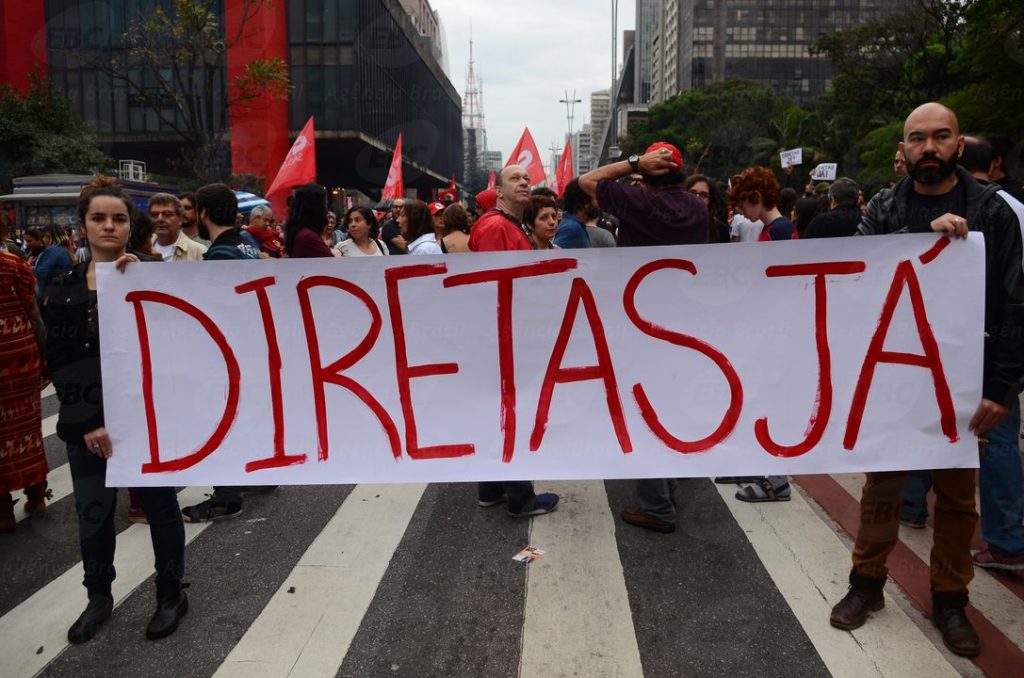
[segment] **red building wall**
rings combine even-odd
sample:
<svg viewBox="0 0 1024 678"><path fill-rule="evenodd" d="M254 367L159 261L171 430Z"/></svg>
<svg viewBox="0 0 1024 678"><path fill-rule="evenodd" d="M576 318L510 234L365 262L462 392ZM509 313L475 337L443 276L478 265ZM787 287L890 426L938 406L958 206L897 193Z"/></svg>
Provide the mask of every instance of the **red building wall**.
<svg viewBox="0 0 1024 678"><path fill-rule="evenodd" d="M253 174L262 176L269 186L289 149L289 101L266 97L251 106L233 106L230 112L230 129L232 160L232 171L236 174ZM244 73L245 66L254 59L277 57L288 63L286 2L278 0L271 8L261 7L253 18L245 22L245 32L242 38L228 50L228 75L229 87L234 87L235 78ZM235 36L243 24L244 0L226 0L226 36Z"/></svg>
<svg viewBox="0 0 1024 678"><path fill-rule="evenodd" d="M27 91L29 83L29 75L34 69L38 69L45 75L47 71L47 50L44 0L0 0L0 84L10 84L23 91Z"/></svg>

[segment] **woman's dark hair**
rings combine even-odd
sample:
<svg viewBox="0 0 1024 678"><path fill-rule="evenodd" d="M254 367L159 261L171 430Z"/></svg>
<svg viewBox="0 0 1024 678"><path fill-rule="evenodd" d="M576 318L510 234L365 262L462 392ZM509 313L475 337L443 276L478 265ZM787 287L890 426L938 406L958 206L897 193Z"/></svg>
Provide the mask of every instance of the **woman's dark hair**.
<svg viewBox="0 0 1024 678"><path fill-rule="evenodd" d="M130 228L128 241L126 246L126 250L130 251L132 250L148 254L151 250L151 243L154 230L154 225L152 220L146 211L136 208L130 212Z"/></svg>
<svg viewBox="0 0 1024 678"><path fill-rule="evenodd" d="M310 183L298 187L294 191L289 209L289 214L285 229L285 244L286 252L291 256L295 237L303 229L310 229L320 238L326 226L327 216L326 189L318 184Z"/></svg>
<svg viewBox="0 0 1024 678"><path fill-rule="evenodd" d="M549 197L542 195L533 195L530 204L524 212L523 222L532 227L537 216L543 208L548 208L557 209L557 203Z"/></svg>
<svg viewBox="0 0 1024 678"><path fill-rule="evenodd" d="M378 238L379 226L376 216L372 210L366 207L359 206L355 206L346 211L340 223L344 228L347 233L350 216L354 213L360 213L369 226L368 233L369 238L374 239Z"/></svg>
<svg viewBox="0 0 1024 678"><path fill-rule="evenodd" d="M721 242L720 224L722 211L724 212L724 201L718 185L715 181L704 175L696 174L688 177L682 186L689 191L695 184L704 183L708 186L709 195L707 208L708 212L709 234L708 243L715 243Z"/></svg>
<svg viewBox="0 0 1024 678"><path fill-rule="evenodd" d="M408 232L405 239L410 243L416 239L429 233L434 233L434 228L433 221L426 203L418 200L407 201L404 207L404 213L407 219L408 225Z"/></svg>
<svg viewBox="0 0 1024 678"><path fill-rule="evenodd" d="M122 189L112 178L102 175L96 175L81 191L77 205L78 216L81 224L85 224L87 213L92 200L97 197L106 196L117 198L124 203L130 215L135 206Z"/></svg>
<svg viewBox="0 0 1024 678"><path fill-rule="evenodd" d="M819 213L819 199L815 197L802 197L797 202L795 206L795 216L794 221L798 231L801 235L811 221Z"/></svg>
<svg viewBox="0 0 1024 678"><path fill-rule="evenodd" d="M470 222L468 213L463 206L457 203L453 203L444 210L442 218L444 236L456 231L468 234L470 231Z"/></svg>

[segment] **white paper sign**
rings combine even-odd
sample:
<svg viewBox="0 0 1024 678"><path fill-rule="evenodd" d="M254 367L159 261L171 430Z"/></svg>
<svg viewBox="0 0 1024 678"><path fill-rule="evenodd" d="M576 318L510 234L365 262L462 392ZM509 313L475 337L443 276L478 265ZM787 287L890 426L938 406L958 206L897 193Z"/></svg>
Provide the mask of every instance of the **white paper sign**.
<svg viewBox="0 0 1024 678"><path fill-rule="evenodd" d="M780 154L780 162L782 167L802 165L802 147L783 151Z"/></svg>
<svg viewBox="0 0 1024 678"><path fill-rule="evenodd" d="M818 181L834 181L837 176L837 163L821 163L815 167L811 174L811 179Z"/></svg>
<svg viewBox="0 0 1024 678"><path fill-rule="evenodd" d="M104 263L98 267L105 414L115 453L108 466L108 483L115 486L289 484L667 477L834 472L978 466L977 446L966 425L981 399L984 273L983 237L973 233L968 241L952 242L926 234L743 244L403 257L132 264L123 275Z"/></svg>

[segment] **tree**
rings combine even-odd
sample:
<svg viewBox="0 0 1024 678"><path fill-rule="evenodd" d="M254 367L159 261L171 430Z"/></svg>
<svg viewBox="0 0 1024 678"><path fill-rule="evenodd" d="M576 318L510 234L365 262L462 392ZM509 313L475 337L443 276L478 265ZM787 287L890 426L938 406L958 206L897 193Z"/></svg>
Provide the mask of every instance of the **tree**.
<svg viewBox="0 0 1024 678"><path fill-rule="evenodd" d="M112 59L96 58L94 66L125 86L134 104L143 106L157 116L161 123L181 139L180 170L188 177L204 180L226 180L228 176L228 136L230 110L237 107L257 107L269 97L287 100L289 88L287 64L279 58L259 59L248 62L243 73L225 84L227 51L242 41L259 11L272 7L272 0L244 0L239 28L235 34L227 35L219 20L219 0L173 0L173 12L159 4L148 14L133 21L123 36L123 51Z"/></svg>
<svg viewBox="0 0 1024 678"><path fill-rule="evenodd" d="M783 142L772 128L773 123L792 111L798 111L789 100L767 87L740 80L729 80L700 89L687 91L662 103L651 107L648 118L631 126L629 133L621 143L624 153L641 153L651 143L658 140L669 141L684 151L688 169L720 178L728 177L757 162L769 162L774 155L777 164L777 146ZM801 113L796 117L802 120L807 114Z"/></svg>
<svg viewBox="0 0 1024 678"><path fill-rule="evenodd" d="M98 147L95 133L84 123L67 98L57 91L50 80L38 74L32 74L29 89L24 95L11 85L0 86L0 190L7 191L11 190L11 180L14 176L51 173L91 173L111 167L111 161Z"/></svg>

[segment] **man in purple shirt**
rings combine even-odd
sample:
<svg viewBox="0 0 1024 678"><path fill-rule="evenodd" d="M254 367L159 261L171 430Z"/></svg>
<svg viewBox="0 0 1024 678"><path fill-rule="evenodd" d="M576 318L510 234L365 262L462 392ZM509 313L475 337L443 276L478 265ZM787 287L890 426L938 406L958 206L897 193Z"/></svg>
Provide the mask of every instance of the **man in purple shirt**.
<svg viewBox="0 0 1024 678"><path fill-rule="evenodd" d="M676 147L665 142L656 142L641 156L633 155L627 160L600 167L580 177L579 184L584 191L596 199L601 209L619 218L618 247L636 246L702 244L708 243L708 221L706 208L701 199L684 188L683 157ZM627 185L616 180L638 172L643 178L642 185L636 186Z"/></svg>
<svg viewBox="0 0 1024 678"><path fill-rule="evenodd" d="M618 247L636 246L703 244L708 242L709 224L706 206L701 199L684 188L683 157L676 147L665 142L655 142L640 156L633 155L629 159L601 167L580 177L579 186L596 200L601 209L619 218ZM626 508L622 514L623 520L632 525L662 533L672 533L676 527L677 512L672 497L676 487L676 479L638 479L636 490L638 506ZM642 176L642 184L635 186L620 183L618 179L638 173Z"/></svg>

